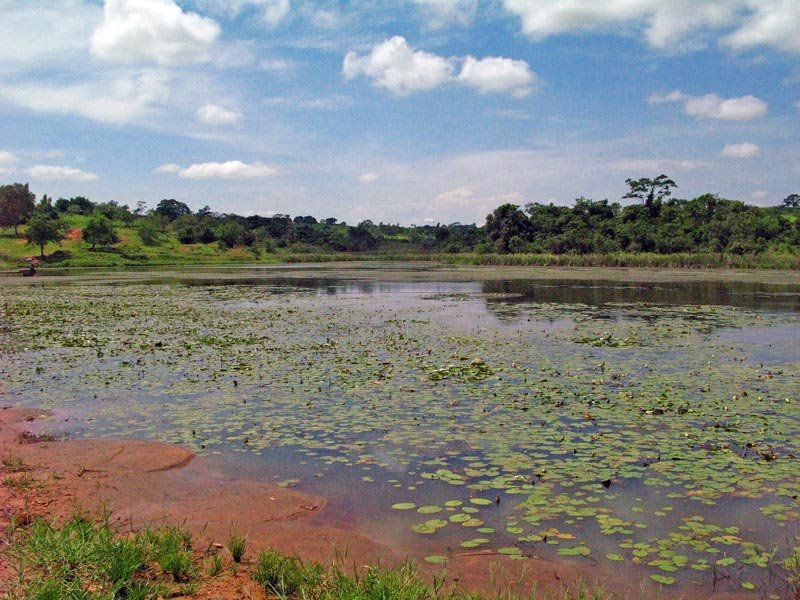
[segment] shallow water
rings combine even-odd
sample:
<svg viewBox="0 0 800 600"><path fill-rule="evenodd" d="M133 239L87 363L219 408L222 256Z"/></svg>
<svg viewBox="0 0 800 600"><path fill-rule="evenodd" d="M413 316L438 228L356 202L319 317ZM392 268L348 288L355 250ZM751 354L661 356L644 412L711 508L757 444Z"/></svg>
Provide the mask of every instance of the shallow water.
<svg viewBox="0 0 800 600"><path fill-rule="evenodd" d="M565 279L472 280L414 280L415 272L406 277L305 272L290 277L280 272L231 277L228 273L42 280L35 286L1 286L1 398L4 403L60 409L49 427L73 436L135 436L186 444L199 453L214 454L233 471L312 491L331 499L324 517L347 524L420 559L493 548L517 561L533 556L617 571L621 588L639 581L661 581L670 593L753 588L753 593L781 593L774 579L775 561L798 542L800 398L799 287L761 282Z"/></svg>

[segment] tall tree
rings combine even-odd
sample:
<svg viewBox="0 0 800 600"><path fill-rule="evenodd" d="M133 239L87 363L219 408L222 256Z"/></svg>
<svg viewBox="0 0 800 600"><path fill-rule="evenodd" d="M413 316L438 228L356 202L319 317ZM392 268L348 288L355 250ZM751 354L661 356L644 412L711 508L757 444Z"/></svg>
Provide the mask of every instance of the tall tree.
<svg viewBox="0 0 800 600"><path fill-rule="evenodd" d="M41 258L44 258L44 249L46 244L50 242L57 242L64 239L64 225L58 217L54 217L45 210L35 210L29 219L26 234L28 243L39 245Z"/></svg>
<svg viewBox="0 0 800 600"><path fill-rule="evenodd" d="M654 179L646 178L642 178L635 180L627 178L626 183L629 187L629 191L622 197L640 200L648 209L658 202L671 195L673 189L678 187L676 183L664 174L662 174Z"/></svg>
<svg viewBox="0 0 800 600"><path fill-rule="evenodd" d="M794 193L788 196L782 201L782 206L788 208L800 208L800 194Z"/></svg>
<svg viewBox="0 0 800 600"><path fill-rule="evenodd" d="M35 196L29 189L28 184L13 183L15 184L0 186L0 227L14 227L15 235L18 235L18 226L26 222L33 212L35 207Z"/></svg>
<svg viewBox="0 0 800 600"><path fill-rule="evenodd" d="M113 223L110 219L103 214L95 214L89 220L83 230L83 237L86 242L91 244L92 250L96 249L96 245L107 246L118 242L119 238Z"/></svg>
<svg viewBox="0 0 800 600"><path fill-rule="evenodd" d="M516 205L508 203L499 207L487 216L485 229L488 239L495 244L496 249L501 252L509 252L509 243L512 238L517 237L524 241L529 241L531 229L531 222L522 210Z"/></svg>
<svg viewBox="0 0 800 600"><path fill-rule="evenodd" d="M185 203L172 199L162 199L153 211L153 213L164 217L171 221L185 215L191 214L191 209Z"/></svg>

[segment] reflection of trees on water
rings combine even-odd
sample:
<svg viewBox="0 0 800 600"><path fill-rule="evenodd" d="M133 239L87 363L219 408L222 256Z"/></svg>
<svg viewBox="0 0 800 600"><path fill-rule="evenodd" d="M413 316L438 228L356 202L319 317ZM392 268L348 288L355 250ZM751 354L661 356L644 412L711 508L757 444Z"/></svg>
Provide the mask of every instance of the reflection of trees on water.
<svg viewBox="0 0 800 600"><path fill-rule="evenodd" d="M648 304L671 307L731 306L739 308L783 312L800 312L800 286L786 286L755 283L715 282L653 283L565 280L560 281L542 280L511 280L507 281L487 281L482 284L482 291L488 311L497 318L504 321L520 319L529 315L532 305L548 305L557 309L559 305L594 319L612 319L624 316L625 307L616 305L635 305ZM644 315L636 311L636 317L643 319L658 319L657 314ZM556 316L545 320L552 322L560 318Z"/></svg>

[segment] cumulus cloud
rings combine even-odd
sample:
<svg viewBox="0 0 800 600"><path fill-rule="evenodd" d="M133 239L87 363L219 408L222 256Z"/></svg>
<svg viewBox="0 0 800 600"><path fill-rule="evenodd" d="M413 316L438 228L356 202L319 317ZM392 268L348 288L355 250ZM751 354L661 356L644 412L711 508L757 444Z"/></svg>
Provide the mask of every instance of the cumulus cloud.
<svg viewBox="0 0 800 600"><path fill-rule="evenodd" d="M735 144L731 144L725 145L721 153L722 156L726 157L743 159L757 157L760 153L761 148L757 145L752 143L739 143Z"/></svg>
<svg viewBox="0 0 800 600"><path fill-rule="evenodd" d="M482 93L509 93L519 98L532 93L536 76L525 61L499 57L488 57L480 60L470 56L463 58L446 58L410 47L404 37L396 36L374 46L370 53L362 56L354 52L348 52L344 59L343 72L347 80L362 76L370 78L375 86L385 88L396 94L405 95L415 91L429 90L448 83L459 83L476 89ZM460 73L455 74L456 67L461 62Z"/></svg>
<svg viewBox="0 0 800 600"><path fill-rule="evenodd" d="M424 51L412 49L403 37L396 36L374 46L368 55L360 56L354 52L348 52L344 59L343 72L347 79L352 79L361 75L371 78L376 86L384 88L398 94L407 94L415 91L432 89L448 81L452 78L454 68L451 60Z"/></svg>
<svg viewBox="0 0 800 600"><path fill-rule="evenodd" d="M238 123L242 118L242 113L231 110L212 104L207 104L197 109L197 119L204 123L211 125L230 125Z"/></svg>
<svg viewBox="0 0 800 600"><path fill-rule="evenodd" d="M376 181L379 177L376 173L367 173L361 174L358 178L359 182L367 184Z"/></svg>
<svg viewBox="0 0 800 600"><path fill-rule="evenodd" d="M97 175L93 173L84 171L73 167L52 165L35 165L24 171L34 179L53 181L91 182L100 179Z"/></svg>
<svg viewBox="0 0 800 600"><path fill-rule="evenodd" d="M765 102L751 95L728 99L724 99L715 94L708 94L700 97L691 97L686 101L685 112L691 116L724 120L747 121L762 118L766 115L768 107Z"/></svg>
<svg viewBox="0 0 800 600"><path fill-rule="evenodd" d="M154 105L167 101L171 95L169 85L170 77L163 72L143 70L135 72L125 73L69 85L47 82L33 82L10 85L0 85L0 99L30 110L63 114L74 114L103 123L124 124L150 112Z"/></svg>
<svg viewBox="0 0 800 600"><path fill-rule="evenodd" d="M14 174L16 171L19 160L15 155L10 152L0 150L0 176L6 176Z"/></svg>
<svg viewBox="0 0 800 600"><path fill-rule="evenodd" d="M463 26L468 26L474 20L477 10L478 3L477 0L412 0L415 4L421 7L424 15L428 20L428 25L432 28L437 29L452 24Z"/></svg>
<svg viewBox="0 0 800 600"><path fill-rule="evenodd" d="M191 12L185 12L172 0L105 0L104 22L95 30L91 40L91 50L94 55L109 61L124 63L153 63L161 65L183 65L207 61L210 57L210 51L220 33L220 27L215 21Z"/></svg>
<svg viewBox="0 0 800 600"><path fill-rule="evenodd" d="M735 50L764 46L771 46L788 52L800 52L800 40L796 33L800 28L800 5L794 0L594 0L587 2L576 0L552 0L545 2L526 0L502 0L505 9L520 19L523 32L535 40L554 35L585 31L625 31L639 33L650 46L667 51L674 51L699 46L711 35L723 35L722 44Z"/></svg>
<svg viewBox="0 0 800 600"><path fill-rule="evenodd" d="M210 162L193 164L185 168L173 163L169 163L156 168L156 173L176 173L179 177L187 179L210 179L214 178L235 179L246 179L272 177L279 173L277 168L258 162L250 163L235 160L224 162Z"/></svg>
<svg viewBox="0 0 800 600"><path fill-rule="evenodd" d="M748 0L748 7L753 11L739 28L723 39L725 44L735 50L747 49L760 46L772 46L788 52L800 53L800 37L798 33L800 29L800 4L795 0Z"/></svg>
<svg viewBox="0 0 800 600"><path fill-rule="evenodd" d="M721 97L716 94L708 94L701 96L689 96L677 90L666 94L653 94L648 99L649 104L659 104L673 102L684 103L684 111L687 115L699 118L707 118L720 120L747 121L763 118L767 114L768 108L767 103L760 99L751 95L727 99Z"/></svg>
<svg viewBox="0 0 800 600"><path fill-rule="evenodd" d="M459 82L477 89L482 93L510 93L516 97L523 97L532 93L535 76L526 61L497 57L490 57L478 60L469 55L464 61L462 68L457 78Z"/></svg>

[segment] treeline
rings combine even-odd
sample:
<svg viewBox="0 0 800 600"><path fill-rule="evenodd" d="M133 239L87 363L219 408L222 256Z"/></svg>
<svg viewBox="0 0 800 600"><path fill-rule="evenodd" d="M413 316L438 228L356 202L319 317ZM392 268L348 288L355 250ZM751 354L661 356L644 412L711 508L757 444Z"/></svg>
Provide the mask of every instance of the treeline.
<svg viewBox="0 0 800 600"><path fill-rule="evenodd" d="M704 253L757 254L770 250L792 252L800 246L800 223L795 213L800 206L800 196L792 193L778 208L762 208L708 194L689 200L668 198L676 186L673 181L662 175L654 179L627 180L630 190L624 198L637 199L639 203L623 206L619 204L580 198L570 207L530 203L524 209L512 204L502 205L487 217L485 233L493 251L499 253L568 254L608 254L620 252L669 254L686 253Z"/></svg>
<svg viewBox="0 0 800 600"><path fill-rule="evenodd" d="M0 185L0 227L14 228L15 236L23 224L29 243L39 245L43 256L45 244L65 238L68 220L73 228L78 221L83 240L94 249L107 249L120 241L119 227L130 228L143 246L158 246L177 241L181 244L216 244L222 249L241 247L252 249L256 256L262 252L315 253L381 252L387 254L437 253L577 255L627 253L651 253L668 255L705 253L755 255L770 252L795 254L800 246L800 196L792 193L779 207L762 208L708 194L690 200L670 198L676 184L664 174L652 179L626 180L630 190L623 198L637 201L629 205L579 198L571 207L530 203L523 208L506 203L489 214L483 227L458 223L409 227L366 220L352 226L333 218L279 214L269 217L216 213L207 206L194 213L187 204L173 199L163 199L151 210L141 201L134 210L114 202L96 203L82 196L53 200L45 194L37 203L27 184ZM82 218L69 220L73 214Z"/></svg>

